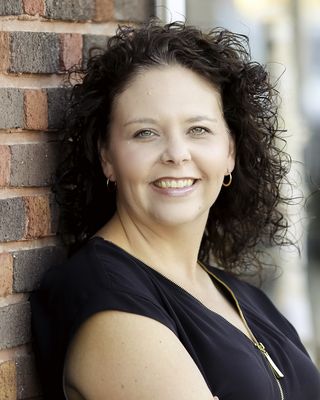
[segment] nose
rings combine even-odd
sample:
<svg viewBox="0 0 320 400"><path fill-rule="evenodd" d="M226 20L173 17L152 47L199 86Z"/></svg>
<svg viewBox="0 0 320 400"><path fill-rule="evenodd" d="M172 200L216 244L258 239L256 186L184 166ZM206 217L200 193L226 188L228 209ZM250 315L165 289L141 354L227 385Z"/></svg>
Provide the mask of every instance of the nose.
<svg viewBox="0 0 320 400"><path fill-rule="evenodd" d="M191 156L190 149L187 142L187 138L179 137L175 137L173 138L168 138L165 143L165 146L162 152L161 157L161 161L166 164L174 164L179 165L187 161L191 161Z"/></svg>

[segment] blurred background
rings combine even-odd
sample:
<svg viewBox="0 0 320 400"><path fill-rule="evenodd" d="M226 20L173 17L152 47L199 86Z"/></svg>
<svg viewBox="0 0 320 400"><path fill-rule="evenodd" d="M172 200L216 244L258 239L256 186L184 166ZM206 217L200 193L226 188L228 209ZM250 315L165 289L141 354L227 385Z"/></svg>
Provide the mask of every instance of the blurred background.
<svg viewBox="0 0 320 400"><path fill-rule="evenodd" d="M291 232L299 241L300 253L295 247L273 252L274 262L281 267L276 271L276 278L269 279L263 287L268 293L282 313L294 324L313 359L320 366L320 185L320 0L156 0L156 15L166 22L184 20L205 30L220 26L245 35L249 37L253 60L257 61L267 66L272 78L276 80L281 76L278 86L282 98L281 112L287 131L287 150L294 161L291 174L295 187L292 197L304 195L304 200L300 201L290 210Z"/></svg>

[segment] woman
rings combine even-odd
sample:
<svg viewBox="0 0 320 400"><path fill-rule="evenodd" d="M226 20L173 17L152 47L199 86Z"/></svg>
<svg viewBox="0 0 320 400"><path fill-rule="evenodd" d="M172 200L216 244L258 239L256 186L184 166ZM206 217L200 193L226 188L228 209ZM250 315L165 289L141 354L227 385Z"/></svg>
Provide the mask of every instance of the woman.
<svg viewBox="0 0 320 400"><path fill-rule="evenodd" d="M278 206L288 202L280 192L289 168L289 157L279 148L281 131L277 124L277 93L273 88L263 67L250 60L246 38L220 29L206 34L180 23L165 25L153 21L146 26L120 28L103 53L90 60L81 82L74 89L67 131L68 155L58 171L56 189L62 208L64 233L75 252L65 264L51 268L44 278L41 288L32 299L34 328L42 370L50 371L43 376L48 398L63 398L60 385L63 376L64 397L70 400L166 399L205 400L218 396L220 400L311 400L320 399L320 377L292 326L275 308L260 290L234 276L261 269L257 248L264 244L285 244L287 223Z"/></svg>

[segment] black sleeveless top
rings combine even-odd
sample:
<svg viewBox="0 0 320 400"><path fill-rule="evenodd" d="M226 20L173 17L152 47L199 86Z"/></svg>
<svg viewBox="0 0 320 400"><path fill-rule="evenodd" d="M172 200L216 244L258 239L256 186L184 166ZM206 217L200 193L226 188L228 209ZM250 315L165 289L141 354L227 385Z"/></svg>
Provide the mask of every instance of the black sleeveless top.
<svg viewBox="0 0 320 400"><path fill-rule="evenodd" d="M137 314L153 318L168 327L181 341L198 367L213 394L219 396L219 400L291 400L320 400L320 373L310 359L294 328L279 312L261 290L247 283L241 281L229 274L216 268L207 267L213 274L231 289L241 308L248 325L259 342L262 342L274 362L285 376L277 381L266 359L258 348L238 329L221 316L210 310L183 289L117 246L97 237L91 239L80 251L63 264L50 268L43 279L40 289L31 297L33 329L35 340L35 348L43 384L47 399L64 400L62 387L63 361L68 344L79 327L88 317L102 310L118 310Z"/></svg>

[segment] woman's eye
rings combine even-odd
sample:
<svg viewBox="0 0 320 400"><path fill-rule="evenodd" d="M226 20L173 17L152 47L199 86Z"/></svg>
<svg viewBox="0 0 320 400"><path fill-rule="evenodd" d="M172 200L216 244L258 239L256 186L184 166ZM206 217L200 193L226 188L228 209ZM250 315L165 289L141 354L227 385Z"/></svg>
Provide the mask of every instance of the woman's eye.
<svg viewBox="0 0 320 400"><path fill-rule="evenodd" d="M153 131L149 129L143 129L145 130L141 130L136 133L135 133L134 137L141 138L148 138L153 137L156 133Z"/></svg>
<svg viewBox="0 0 320 400"><path fill-rule="evenodd" d="M201 136L211 132L208 128L202 127L192 127L190 130L191 134L195 136Z"/></svg>

